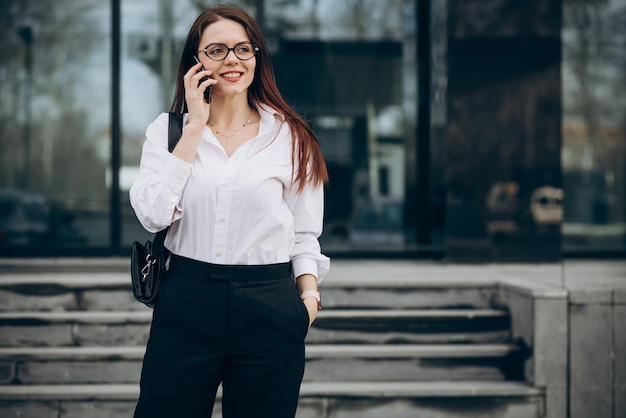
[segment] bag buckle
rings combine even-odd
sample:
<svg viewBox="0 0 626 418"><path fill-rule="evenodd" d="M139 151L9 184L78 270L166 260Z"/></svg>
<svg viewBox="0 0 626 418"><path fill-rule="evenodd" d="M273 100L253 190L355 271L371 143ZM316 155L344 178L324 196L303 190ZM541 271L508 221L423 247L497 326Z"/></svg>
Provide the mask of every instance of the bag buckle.
<svg viewBox="0 0 626 418"><path fill-rule="evenodd" d="M150 254L146 254L146 263L142 269L141 271L142 277L142 281L146 282L145 281L149 275L151 266L155 264L157 260L156 258L152 259Z"/></svg>

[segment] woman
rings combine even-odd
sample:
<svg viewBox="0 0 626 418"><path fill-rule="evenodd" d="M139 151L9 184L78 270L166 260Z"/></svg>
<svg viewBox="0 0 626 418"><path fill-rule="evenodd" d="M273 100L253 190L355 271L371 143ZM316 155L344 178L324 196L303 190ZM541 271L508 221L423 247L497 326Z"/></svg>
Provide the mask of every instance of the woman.
<svg viewBox="0 0 626 418"><path fill-rule="evenodd" d="M191 27L180 60L173 110L183 119L183 133L171 155L167 148L168 115L163 113L147 128L139 175L130 191L131 203L141 224L152 233L171 225L164 245L172 253L169 270L160 288L143 365L139 398L134 417L209 417L218 387L221 383L223 418L294 417L304 370L304 338L320 307L317 286L328 270L330 260L321 253L318 238L322 231L323 205L323 184L328 177L319 145L311 129L283 100L274 79L268 50L258 27L250 16L236 7L219 5L202 13ZM210 86L214 91L209 105L203 95Z"/></svg>

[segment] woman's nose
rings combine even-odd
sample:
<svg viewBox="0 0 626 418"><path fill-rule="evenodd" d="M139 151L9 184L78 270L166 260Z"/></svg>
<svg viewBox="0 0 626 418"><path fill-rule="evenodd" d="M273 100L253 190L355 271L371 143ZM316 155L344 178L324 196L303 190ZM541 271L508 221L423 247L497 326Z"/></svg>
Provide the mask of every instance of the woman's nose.
<svg viewBox="0 0 626 418"><path fill-rule="evenodd" d="M238 59L233 50L232 49L228 51L227 55L224 60L227 63L234 63L238 62Z"/></svg>

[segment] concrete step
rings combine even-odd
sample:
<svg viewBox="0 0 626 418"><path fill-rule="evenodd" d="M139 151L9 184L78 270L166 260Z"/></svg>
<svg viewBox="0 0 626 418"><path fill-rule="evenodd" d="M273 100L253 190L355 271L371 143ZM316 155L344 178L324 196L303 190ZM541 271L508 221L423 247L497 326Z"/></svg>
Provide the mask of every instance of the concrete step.
<svg viewBox="0 0 626 418"><path fill-rule="evenodd" d="M20 274L12 270L6 271L6 267L0 270L0 311L71 311L82 310L105 311L111 310L138 311L146 309L143 305L134 300L131 290L129 272L103 272L89 271L86 265L84 271L65 271L29 273L26 265ZM492 307L496 291L496 286L494 280L459 279L440 277L433 279L401 277L372 280L360 280L335 278L321 283L325 308L393 308L397 309L420 308L487 308Z"/></svg>
<svg viewBox="0 0 626 418"><path fill-rule="evenodd" d="M308 345L306 351L307 362L305 380L319 382L340 380L367 381L481 380L521 379L521 370L513 371L512 367L521 367L520 350L516 346L509 344L471 345ZM0 384L64 384L87 383L133 383L138 381L145 348L138 347L65 347L43 348L0 348Z"/></svg>
<svg viewBox="0 0 626 418"><path fill-rule="evenodd" d="M451 381L465 380L488 381L523 380L523 358L525 354L520 348L512 344L457 344L349 345L316 345L308 344L306 354L307 358L305 380L319 382L329 382L346 380L355 381L436 381L440 380Z"/></svg>
<svg viewBox="0 0 626 418"><path fill-rule="evenodd" d="M506 311L491 309L416 309L350 310L324 310L320 312L307 339L309 343L362 343L381 344L390 343L394 344L441 343L504 343L510 340L510 317Z"/></svg>
<svg viewBox="0 0 626 418"><path fill-rule="evenodd" d="M543 418L545 414L544 391L522 383L510 382L488 382L472 381L458 382L437 381L425 382L303 382L297 418L378 418L382 417L405 418L424 417L439 418ZM137 384L113 385L101 385L24 385L0 386L0 417L74 418L94 418L131 416L138 393ZM222 417L218 400L213 414L214 418Z"/></svg>
<svg viewBox="0 0 626 418"><path fill-rule="evenodd" d="M394 343L504 343L510 338L509 317L506 311L486 309L464 309L354 310L323 309L320 313L307 338L308 343L369 343L373 344ZM113 346L144 345L147 340L152 310L144 310L135 312L87 311L57 312L0 312L0 346Z"/></svg>

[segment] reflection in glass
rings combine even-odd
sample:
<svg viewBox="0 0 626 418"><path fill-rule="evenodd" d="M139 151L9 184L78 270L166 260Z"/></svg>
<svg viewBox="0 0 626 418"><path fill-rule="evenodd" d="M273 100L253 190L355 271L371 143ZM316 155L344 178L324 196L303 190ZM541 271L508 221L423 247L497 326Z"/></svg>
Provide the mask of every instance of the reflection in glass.
<svg viewBox="0 0 626 418"><path fill-rule="evenodd" d="M412 8L412 2L398 1L381 2L377 1L341 2L320 0L316 2L284 2L284 7L272 8L269 0L266 5L266 25L272 51L277 80L288 101L307 117L319 138L328 165L330 180L326 192L326 224L322 241L325 251L339 251L365 248L381 250L405 248L404 229L405 157L405 81L415 78L415 72L405 73L404 54L411 51L405 45L405 27L397 23L407 20L404 13Z"/></svg>
<svg viewBox="0 0 626 418"><path fill-rule="evenodd" d="M234 1L256 16L256 7L264 4L263 22L272 54L278 82L288 101L308 119L319 137L330 170L323 244L328 251L370 248L376 251L390 247L368 232L388 224L388 239L400 248L411 248L409 220L403 217L384 221L374 215L381 206L400 207L407 204L406 192L414 181L415 131L417 84L415 0L337 2L333 0L266 0L260 2ZM0 160L0 245L1 249L109 247L111 118L110 3L91 0L5 0L0 11ZM561 152L563 191L526 187L514 177L489 183L479 198L489 214L479 233L492 238L518 234L529 222L549 230L561 216L564 251L624 250L626 246L626 91L626 67L625 0L595 0L587 2L564 0L562 37L563 145ZM127 190L136 172L147 125L171 104L176 61L186 30L205 1L141 0L122 3L122 77L121 81L122 163L120 174L123 245L149 237L136 220L128 204ZM432 2L432 48L430 191L432 244L444 244L446 228L454 230L456 225L446 225L446 192L459 186L447 180L445 131L450 122L446 110L448 40L446 36L446 2ZM398 221L406 236L396 240Z"/></svg>
<svg viewBox="0 0 626 418"><path fill-rule="evenodd" d="M105 172L109 162L109 140L110 53L108 46L110 21L108 4L91 0L5 0L0 11L0 124L0 199L2 206L0 222L0 247L18 247L109 246L109 191L106 186Z"/></svg>
<svg viewBox="0 0 626 418"><path fill-rule="evenodd" d="M564 193L564 205L563 243L565 251L624 250L626 245L626 126L626 34L623 29L626 25L626 0L593 0L585 2L565 0L563 4L564 18L562 34L563 48L563 141L562 158Z"/></svg>
<svg viewBox="0 0 626 418"><path fill-rule="evenodd" d="M403 249L405 245L404 220L404 212L403 201L400 197L380 197L362 201L357 204L354 211L353 216L349 223L348 239L351 246L356 248L386 250L394 250Z"/></svg>

